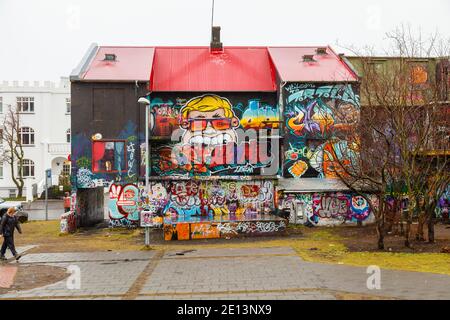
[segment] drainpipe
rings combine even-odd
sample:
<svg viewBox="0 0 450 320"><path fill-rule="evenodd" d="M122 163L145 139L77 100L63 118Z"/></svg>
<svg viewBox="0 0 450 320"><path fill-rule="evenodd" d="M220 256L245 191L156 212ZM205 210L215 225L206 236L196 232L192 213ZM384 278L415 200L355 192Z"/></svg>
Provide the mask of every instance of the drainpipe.
<svg viewBox="0 0 450 320"><path fill-rule="evenodd" d="M284 138L284 117L283 118L284 110L284 103L283 99L284 97L283 90L284 86L288 83L286 81L282 81L280 85L279 100L278 105L279 103L280 117L280 121L281 119L280 126L280 131L279 136ZM280 148L282 153L281 154L280 160L281 166L281 177L283 174L283 170L284 170L283 166L284 160L284 139L283 140L283 146Z"/></svg>

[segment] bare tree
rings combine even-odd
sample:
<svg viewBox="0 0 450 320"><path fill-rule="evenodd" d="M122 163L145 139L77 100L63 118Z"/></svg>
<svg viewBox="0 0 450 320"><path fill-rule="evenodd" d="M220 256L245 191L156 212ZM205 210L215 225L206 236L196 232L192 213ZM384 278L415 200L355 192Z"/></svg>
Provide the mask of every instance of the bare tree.
<svg viewBox="0 0 450 320"><path fill-rule="evenodd" d="M411 224L416 215L419 221L417 238L423 238L423 224L428 223L430 241L434 240L434 212L438 199L449 182L448 171L448 122L448 102L442 101L439 86L433 77L437 59L430 56L439 52L443 56L448 56L448 52L439 51L448 49L450 41L440 39L436 33L424 39L420 33L415 35L409 27L403 26L386 35L391 44L386 54L389 58L381 59L366 49L365 54L357 54L356 66L362 75L361 88L361 125L351 133L359 151L355 160L344 162L340 160L353 156L346 150L335 150L341 157L335 157L337 172L340 179L354 192L362 193L367 188L378 194L379 208L371 204L377 223L377 230L379 235L378 246L382 250L387 210L385 199L388 194L398 202L403 193L407 200L407 207L403 218L406 223L405 234L405 246L411 246Z"/></svg>
<svg viewBox="0 0 450 320"><path fill-rule="evenodd" d="M20 113L9 104L3 120L3 133L2 137L3 147L3 152L1 156L1 161L9 164L12 179L18 190L18 197L22 197L24 184L23 169L24 152L20 135Z"/></svg>
<svg viewBox="0 0 450 320"><path fill-rule="evenodd" d="M393 127L401 161L401 179L406 189L408 204L406 215L405 246L411 247L411 225L416 215L419 223L416 236L417 240L424 240L423 233L423 225L426 220L429 226L429 241L434 241L433 223L432 219L438 200L449 181L448 168L448 128L444 128L448 123L446 108L448 104L441 100L440 86L433 77L436 69L436 59L430 55L437 54L448 57L449 52L442 52L438 50L446 50L448 41L439 38L437 33L424 38L421 33L414 34L409 27L403 26L386 35L392 43L392 51L397 57L391 67L393 71L390 76L393 85L386 98L382 101L386 107L393 110Z"/></svg>

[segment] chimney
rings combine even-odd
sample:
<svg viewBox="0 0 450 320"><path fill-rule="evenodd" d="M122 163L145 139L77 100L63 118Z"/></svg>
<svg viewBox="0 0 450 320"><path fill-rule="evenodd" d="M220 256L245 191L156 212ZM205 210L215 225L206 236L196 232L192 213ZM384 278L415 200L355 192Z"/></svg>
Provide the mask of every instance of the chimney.
<svg viewBox="0 0 450 320"><path fill-rule="evenodd" d="M220 33L221 27L219 26L213 26L212 29L212 34L210 46L210 51L214 53L222 52L223 50L223 46L221 42L220 41Z"/></svg>

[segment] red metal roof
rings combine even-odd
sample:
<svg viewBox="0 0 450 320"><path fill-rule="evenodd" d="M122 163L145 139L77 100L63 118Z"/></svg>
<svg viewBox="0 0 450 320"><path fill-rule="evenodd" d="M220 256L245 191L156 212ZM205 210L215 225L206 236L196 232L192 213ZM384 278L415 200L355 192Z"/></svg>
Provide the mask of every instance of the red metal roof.
<svg viewBox="0 0 450 320"><path fill-rule="evenodd" d="M154 53L154 47L123 47L103 46L98 49L86 72L82 77L83 80L100 81L148 81L151 73ZM116 54L116 61L104 61L105 54Z"/></svg>
<svg viewBox="0 0 450 320"><path fill-rule="evenodd" d="M156 47L150 86L151 91L179 91L196 92L207 91L211 92L228 91L276 91L275 74L267 49L263 47L224 47L223 53L211 53L209 47Z"/></svg>
<svg viewBox="0 0 450 320"><path fill-rule="evenodd" d="M216 92L225 91L276 91L275 69L282 81L299 82L350 82L358 80L357 74L329 47L325 47L327 54L323 55L316 54L317 47L225 47L223 53L211 53L209 47L138 47L102 46L92 50L92 58L87 61L84 69L78 75L78 80L85 81L150 81L150 91ZM105 54L116 54L116 61L104 61ZM303 62L303 55L314 55L315 62Z"/></svg>
<svg viewBox="0 0 450 320"><path fill-rule="evenodd" d="M326 55L320 55L316 54L317 47L269 47L268 50L275 66L282 81L293 82L349 82L358 81L358 77L345 62L341 60L339 56L329 47L326 48ZM315 62L303 62L303 55L314 55Z"/></svg>

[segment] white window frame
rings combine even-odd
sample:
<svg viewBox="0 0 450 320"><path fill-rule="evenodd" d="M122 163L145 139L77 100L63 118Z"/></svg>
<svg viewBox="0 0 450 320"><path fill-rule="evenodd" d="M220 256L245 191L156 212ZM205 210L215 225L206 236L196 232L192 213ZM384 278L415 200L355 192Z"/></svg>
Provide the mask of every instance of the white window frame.
<svg viewBox="0 0 450 320"><path fill-rule="evenodd" d="M65 98L66 104L66 114L71 114L71 98Z"/></svg>
<svg viewBox="0 0 450 320"><path fill-rule="evenodd" d="M3 113L3 98L4 97L0 96L0 113Z"/></svg>
<svg viewBox="0 0 450 320"><path fill-rule="evenodd" d="M63 175L67 175L70 176L71 172L71 166L70 161L69 163L65 164L67 163L63 163L63 167L61 171L62 176ZM64 172L66 171L65 168L67 168L68 166L68 172Z"/></svg>
<svg viewBox="0 0 450 320"><path fill-rule="evenodd" d="M67 143L71 143L71 128L70 128L66 130L66 141Z"/></svg>
<svg viewBox="0 0 450 320"><path fill-rule="evenodd" d="M34 146L35 144L35 130L30 127L21 127L19 130L19 136L22 146ZM28 141L31 143L24 143L24 136L28 135Z"/></svg>
<svg viewBox="0 0 450 320"><path fill-rule="evenodd" d="M33 178L35 175L35 164L33 160L29 159L23 159L22 162L22 174L24 178ZM28 168L30 174L28 175L25 174L25 168ZM19 172L19 167L18 170Z"/></svg>
<svg viewBox="0 0 450 320"><path fill-rule="evenodd" d="M34 103L35 105L34 97L26 96L19 96L21 97L16 97L16 103L17 109L19 113L33 113L35 112ZM25 108L26 105L26 110Z"/></svg>
<svg viewBox="0 0 450 320"><path fill-rule="evenodd" d="M0 179L3 179L4 176L2 175L4 174L3 171L3 164L4 163L0 162Z"/></svg>

